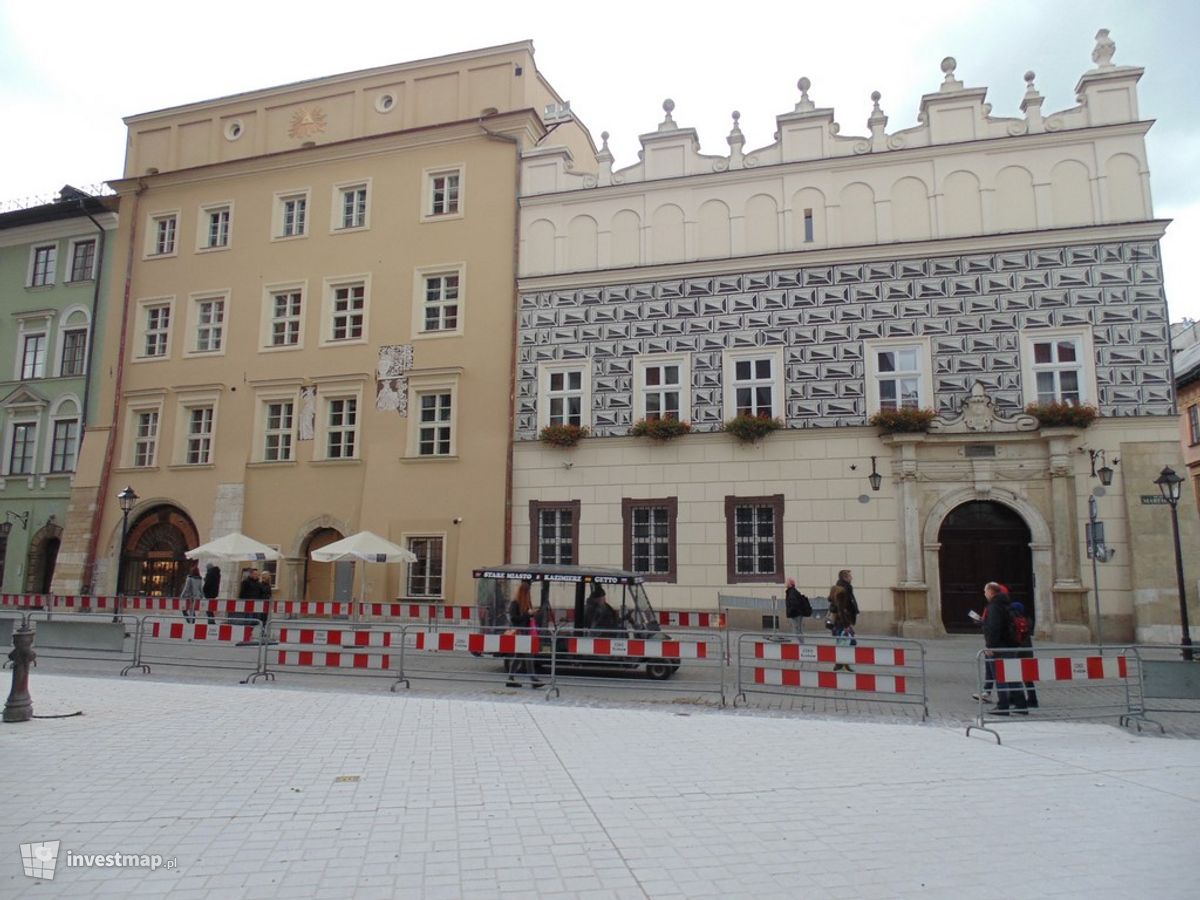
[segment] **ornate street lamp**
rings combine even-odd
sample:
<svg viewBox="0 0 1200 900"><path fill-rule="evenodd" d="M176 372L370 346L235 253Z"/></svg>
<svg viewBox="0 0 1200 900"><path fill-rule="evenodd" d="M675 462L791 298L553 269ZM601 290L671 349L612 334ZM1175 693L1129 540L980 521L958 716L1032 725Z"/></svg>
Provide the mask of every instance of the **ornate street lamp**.
<svg viewBox="0 0 1200 900"><path fill-rule="evenodd" d="M1177 506L1180 499L1183 479L1167 465L1153 483L1158 486L1163 497L1171 509L1177 582L1180 607L1180 618L1182 633L1181 645L1183 660L1193 660L1193 651L1188 616L1186 594L1177 511Z"/></svg>
<svg viewBox="0 0 1200 900"><path fill-rule="evenodd" d="M872 491L878 491L881 489L882 475L877 471L876 462L876 456L871 456L872 466L872 471L868 478Z"/></svg>
<svg viewBox="0 0 1200 900"><path fill-rule="evenodd" d="M1096 450L1088 448L1080 448L1080 452L1088 452L1090 459L1092 477L1098 477L1101 483L1105 487L1111 486L1114 474L1114 466L1119 465L1119 458L1115 457L1112 461L1112 466L1108 465L1106 458L1106 451L1102 449ZM1096 462L1098 458L1102 465L1097 469Z"/></svg>
<svg viewBox="0 0 1200 900"><path fill-rule="evenodd" d="M129 513L139 498L132 486L128 486L116 496L123 514L121 540L119 549L117 581L117 596L125 596L125 575L127 530Z"/></svg>

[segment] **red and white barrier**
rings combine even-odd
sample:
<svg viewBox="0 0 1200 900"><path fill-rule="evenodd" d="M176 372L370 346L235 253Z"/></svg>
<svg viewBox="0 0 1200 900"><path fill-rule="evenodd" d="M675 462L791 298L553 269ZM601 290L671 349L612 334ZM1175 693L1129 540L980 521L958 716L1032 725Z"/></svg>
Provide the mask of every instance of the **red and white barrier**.
<svg viewBox="0 0 1200 900"><path fill-rule="evenodd" d="M715 612L671 611L663 610L658 613L659 625L683 628L698 628L724 630L727 626L727 618L725 613Z"/></svg>
<svg viewBox="0 0 1200 900"><path fill-rule="evenodd" d="M410 620L435 620L455 622L469 622L475 620L476 608L472 606L450 606L438 604L430 604L395 602L362 602L357 605L363 615Z"/></svg>
<svg viewBox="0 0 1200 900"><path fill-rule="evenodd" d="M721 648L718 644L703 641L655 640L603 638L566 638L566 653L597 656L676 659L680 658L697 659L710 658L709 647L713 646L713 657L721 656Z"/></svg>
<svg viewBox="0 0 1200 900"><path fill-rule="evenodd" d="M340 629L303 628L283 627L278 630L278 641L283 644L315 645L352 648L365 647L393 647L393 632Z"/></svg>
<svg viewBox="0 0 1200 900"><path fill-rule="evenodd" d="M996 681L1003 682L1072 681L1107 680L1125 679L1129 677L1127 656L1106 657L1089 656L1085 657L1054 657L1046 658L994 659Z"/></svg>
<svg viewBox="0 0 1200 900"><path fill-rule="evenodd" d="M391 654L340 652L332 651L278 650L274 654L274 662L278 666L337 668L345 668L365 670L389 670L393 668Z"/></svg>
<svg viewBox="0 0 1200 900"><path fill-rule="evenodd" d="M410 632L406 637L408 642L407 647L421 651L446 652L469 652L473 654L532 654L538 652L541 646L539 638L529 634L482 634L463 631L426 632Z"/></svg>
<svg viewBox="0 0 1200 900"><path fill-rule="evenodd" d="M754 658L768 660L903 667L907 662L904 648L887 648L768 642L754 642Z"/></svg>
<svg viewBox="0 0 1200 900"><path fill-rule="evenodd" d="M907 693L907 679L903 676L877 675L851 672L815 671L792 669L754 668L754 682L760 685L826 689L835 690L902 694Z"/></svg>
<svg viewBox="0 0 1200 900"><path fill-rule="evenodd" d="M276 615L282 615L304 617L348 616L351 612L351 604L347 602L323 601L292 601L272 601L272 612Z"/></svg>
<svg viewBox="0 0 1200 900"><path fill-rule="evenodd" d="M150 623L149 637L155 639L222 642L227 643L252 642L256 640L255 634L256 626L245 625L193 623L178 621L155 621Z"/></svg>
<svg viewBox="0 0 1200 900"><path fill-rule="evenodd" d="M51 595L21 594L0 594L0 607L22 608L49 607L52 600Z"/></svg>
<svg viewBox="0 0 1200 900"><path fill-rule="evenodd" d="M56 595L53 600L54 609L79 610L99 609L104 610L115 610L120 608L122 597L76 596Z"/></svg>
<svg viewBox="0 0 1200 900"><path fill-rule="evenodd" d="M177 598L159 597L124 597L118 599L126 610L167 611L180 611L186 601L182 601Z"/></svg>

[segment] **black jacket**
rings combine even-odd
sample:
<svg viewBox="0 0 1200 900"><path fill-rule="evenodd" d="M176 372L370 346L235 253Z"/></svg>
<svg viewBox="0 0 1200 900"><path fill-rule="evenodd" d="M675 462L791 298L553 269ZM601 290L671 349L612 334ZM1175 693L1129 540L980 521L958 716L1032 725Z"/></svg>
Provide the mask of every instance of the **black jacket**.
<svg viewBox="0 0 1200 900"><path fill-rule="evenodd" d="M529 613L523 612L520 604L515 600L510 603L508 613L509 621L511 626L522 631L528 631L532 617Z"/></svg>
<svg viewBox="0 0 1200 900"><path fill-rule="evenodd" d="M202 588L204 597L208 599L216 599L219 595L221 575L220 569L214 566L209 568L205 574Z"/></svg>
<svg viewBox="0 0 1200 900"><path fill-rule="evenodd" d="M787 588L785 595L785 609L787 618L806 617L812 615L813 610L809 599L793 586Z"/></svg>
<svg viewBox="0 0 1200 900"><path fill-rule="evenodd" d="M619 619L615 610L607 601L605 597L601 596L589 599L587 609L587 627L595 629L614 629L618 627Z"/></svg>
<svg viewBox="0 0 1200 900"><path fill-rule="evenodd" d="M988 649L997 648L1011 648L1016 646L1015 631L1010 601L1007 595L999 593L989 601L982 626L985 645Z"/></svg>

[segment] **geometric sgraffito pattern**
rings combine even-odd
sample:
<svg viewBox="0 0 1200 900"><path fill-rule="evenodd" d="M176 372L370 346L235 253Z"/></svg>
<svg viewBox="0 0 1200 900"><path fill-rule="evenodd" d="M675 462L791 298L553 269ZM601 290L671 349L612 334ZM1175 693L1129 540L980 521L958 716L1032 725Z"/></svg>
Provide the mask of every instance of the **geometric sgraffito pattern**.
<svg viewBox="0 0 1200 900"><path fill-rule="evenodd" d="M517 438L536 439L538 363L578 360L591 367L593 434L625 435L633 418L633 359L658 354L688 354L691 361L690 421L697 430L715 430L724 419L721 379L723 351L745 347L784 348L786 417L789 428L865 425L864 340L924 336L931 344L935 402L940 412L954 411L978 380L1005 413L1022 403L1020 333L1060 327L1092 328L1099 407L1103 415L1170 414L1173 396L1168 351L1168 321L1157 242L1108 243L784 269L523 294L520 299Z"/></svg>

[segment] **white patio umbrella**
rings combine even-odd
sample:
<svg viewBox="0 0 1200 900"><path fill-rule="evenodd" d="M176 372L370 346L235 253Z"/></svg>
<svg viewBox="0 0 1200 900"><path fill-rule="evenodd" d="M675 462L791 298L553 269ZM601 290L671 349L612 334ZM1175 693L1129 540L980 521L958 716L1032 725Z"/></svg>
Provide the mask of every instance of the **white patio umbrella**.
<svg viewBox="0 0 1200 900"><path fill-rule="evenodd" d="M280 552L239 532L232 532L186 552L185 556L190 559L210 558L225 561L249 561L276 560L280 558Z"/></svg>
<svg viewBox="0 0 1200 900"><path fill-rule="evenodd" d="M378 535L368 531L362 531L312 551L310 555L312 559L321 562L358 561L381 563L410 563L418 561L416 555L410 551ZM357 621L357 606L352 617ZM365 576L362 590L365 590Z"/></svg>

